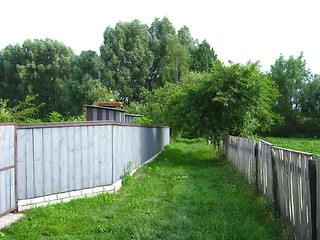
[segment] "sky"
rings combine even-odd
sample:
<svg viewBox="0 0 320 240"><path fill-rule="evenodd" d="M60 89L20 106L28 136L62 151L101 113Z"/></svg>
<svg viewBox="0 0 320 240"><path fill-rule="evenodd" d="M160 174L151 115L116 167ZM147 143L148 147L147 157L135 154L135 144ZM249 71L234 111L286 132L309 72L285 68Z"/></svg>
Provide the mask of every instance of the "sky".
<svg viewBox="0 0 320 240"><path fill-rule="evenodd" d="M200 42L205 39L215 51L219 59L226 63L230 60L234 62L239 62L244 64L248 61L261 61L262 71L268 71L281 54L286 58L292 55L298 57L302 51L308 66L313 74L320 74L320 62L319 19L320 0L198 0L160 0L156 1L150 0L92 0L88 1L78 0L0 0L0 50L11 44L21 44L27 39L44 39L48 38L62 42L73 49L78 56L83 50L93 50L99 53L99 48L103 41L103 33L107 26L113 27L119 22L129 22L136 19L149 26L156 17L161 19L166 15L177 31L184 25L189 27L192 37Z"/></svg>

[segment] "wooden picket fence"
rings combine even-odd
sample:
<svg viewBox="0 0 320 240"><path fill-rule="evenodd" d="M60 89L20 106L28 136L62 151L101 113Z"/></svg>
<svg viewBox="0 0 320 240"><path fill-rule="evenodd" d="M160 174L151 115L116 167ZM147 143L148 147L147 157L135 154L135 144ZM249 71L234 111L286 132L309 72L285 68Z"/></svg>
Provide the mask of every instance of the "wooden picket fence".
<svg viewBox="0 0 320 240"><path fill-rule="evenodd" d="M312 154L293 150L276 147L269 143L261 140L256 143L255 141L239 137L231 136L225 136L223 144L225 153L229 159L236 165L239 171L246 173L249 182L257 185L261 194L265 199L274 203L280 206L280 212L289 229L296 239L320 239L319 231L320 223L320 211L317 207L320 203L319 177L320 173L318 164L318 175L316 175L316 163L312 158Z"/></svg>

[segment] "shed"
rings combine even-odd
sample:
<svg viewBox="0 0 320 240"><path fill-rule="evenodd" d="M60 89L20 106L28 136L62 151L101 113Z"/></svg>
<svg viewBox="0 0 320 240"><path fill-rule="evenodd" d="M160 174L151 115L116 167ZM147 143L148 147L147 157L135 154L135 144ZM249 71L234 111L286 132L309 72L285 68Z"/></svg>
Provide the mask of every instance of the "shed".
<svg viewBox="0 0 320 240"><path fill-rule="evenodd" d="M89 105L85 105L87 110L87 121L111 120L112 121L125 122L125 110L107 107L95 106Z"/></svg>
<svg viewBox="0 0 320 240"><path fill-rule="evenodd" d="M125 122L132 123L139 118L143 117L143 115L133 114L129 114L125 113Z"/></svg>
<svg viewBox="0 0 320 240"><path fill-rule="evenodd" d="M119 107L123 108L124 106L124 102L99 102L99 106L104 107Z"/></svg>

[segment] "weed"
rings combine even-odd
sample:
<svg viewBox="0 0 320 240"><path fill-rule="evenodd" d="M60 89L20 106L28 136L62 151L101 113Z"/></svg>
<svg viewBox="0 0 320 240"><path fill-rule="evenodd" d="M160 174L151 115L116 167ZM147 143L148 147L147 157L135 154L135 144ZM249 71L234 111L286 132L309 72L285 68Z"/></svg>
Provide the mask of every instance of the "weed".
<svg viewBox="0 0 320 240"><path fill-rule="evenodd" d="M125 185L129 185L133 183L134 181L134 177L130 174L132 170L132 162L130 161L128 165L127 169L123 176L122 180L122 184Z"/></svg>

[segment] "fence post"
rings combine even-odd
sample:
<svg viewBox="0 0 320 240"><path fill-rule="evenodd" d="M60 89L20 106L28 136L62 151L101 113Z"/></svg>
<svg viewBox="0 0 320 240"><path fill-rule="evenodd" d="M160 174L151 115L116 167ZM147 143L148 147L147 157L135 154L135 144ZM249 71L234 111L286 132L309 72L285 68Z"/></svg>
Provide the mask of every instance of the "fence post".
<svg viewBox="0 0 320 240"><path fill-rule="evenodd" d="M273 151L273 147L271 145L270 149L271 153L272 169L273 188L273 195L274 203L280 203L279 188L277 174L277 169L275 161L275 159Z"/></svg>
<svg viewBox="0 0 320 240"><path fill-rule="evenodd" d="M258 175L259 168L258 164L259 152L259 143L260 142L256 143L255 148L255 165L256 163L255 172L256 172L255 177L255 184L257 188L258 191L261 192L259 188L258 178L259 174Z"/></svg>
<svg viewBox="0 0 320 240"><path fill-rule="evenodd" d="M317 199L316 206L317 206L316 213L317 216L316 217L317 235L317 239L320 239L320 162L320 155L318 155L317 158L317 174L316 193L316 201Z"/></svg>
<svg viewBox="0 0 320 240"><path fill-rule="evenodd" d="M309 160L309 173L310 189L311 211L312 229L312 239L314 240L318 239L316 238L317 234L316 215L317 211L316 196L316 164L314 160L310 159Z"/></svg>

